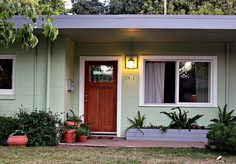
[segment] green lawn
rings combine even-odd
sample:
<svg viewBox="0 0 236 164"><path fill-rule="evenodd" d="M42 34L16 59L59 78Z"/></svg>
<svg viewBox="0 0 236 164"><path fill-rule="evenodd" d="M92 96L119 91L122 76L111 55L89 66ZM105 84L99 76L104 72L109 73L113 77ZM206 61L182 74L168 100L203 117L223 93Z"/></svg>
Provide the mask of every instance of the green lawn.
<svg viewBox="0 0 236 164"><path fill-rule="evenodd" d="M208 163L230 163L228 164L236 163L236 155L225 153L213 153L207 150L203 149L195 149L173 148L102 148L80 147L25 147L21 148L17 147L0 147L0 163L25 163L23 164L32 163L95 163ZM221 161L216 161L216 158L220 155L224 156Z"/></svg>

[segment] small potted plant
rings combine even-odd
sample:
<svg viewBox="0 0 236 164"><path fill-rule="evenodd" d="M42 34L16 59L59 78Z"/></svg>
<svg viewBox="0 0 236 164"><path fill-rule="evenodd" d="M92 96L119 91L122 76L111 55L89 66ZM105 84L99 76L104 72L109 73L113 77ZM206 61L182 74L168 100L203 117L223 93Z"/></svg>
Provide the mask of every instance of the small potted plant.
<svg viewBox="0 0 236 164"><path fill-rule="evenodd" d="M67 119L66 124L67 128L69 126L75 126L80 127L81 122L82 124L82 119L83 115L77 116L74 112L74 111L70 109L69 112L71 112L72 115L70 116L68 112L67 115Z"/></svg>
<svg viewBox="0 0 236 164"><path fill-rule="evenodd" d="M76 129L76 133L78 137L79 142L86 142L89 135L90 137L91 133L90 129L88 125L84 123L83 125L82 123L80 127Z"/></svg>
<svg viewBox="0 0 236 164"><path fill-rule="evenodd" d="M28 142L28 138L24 131L20 130L17 130L10 135L9 136L7 142L9 146L26 146Z"/></svg>
<svg viewBox="0 0 236 164"><path fill-rule="evenodd" d="M67 143L71 143L75 142L76 138L76 127L74 126L69 126L64 134L64 141Z"/></svg>

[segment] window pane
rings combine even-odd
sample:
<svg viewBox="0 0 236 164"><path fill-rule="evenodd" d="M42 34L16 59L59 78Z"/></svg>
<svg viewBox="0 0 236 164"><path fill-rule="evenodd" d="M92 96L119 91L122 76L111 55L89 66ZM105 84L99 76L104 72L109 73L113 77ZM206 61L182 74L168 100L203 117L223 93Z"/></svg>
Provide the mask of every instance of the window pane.
<svg viewBox="0 0 236 164"><path fill-rule="evenodd" d="M145 64L145 94L144 103L152 103L156 104L157 103L174 103L175 101L175 62L157 61L146 61Z"/></svg>
<svg viewBox="0 0 236 164"><path fill-rule="evenodd" d="M113 66L111 65L90 65L89 68L89 82L112 82L113 78Z"/></svg>
<svg viewBox="0 0 236 164"><path fill-rule="evenodd" d="M210 84L210 67L211 62L195 62L187 61L185 62L180 62L179 69L179 102L209 102Z"/></svg>
<svg viewBox="0 0 236 164"><path fill-rule="evenodd" d="M12 59L0 59L0 89L12 89L12 63L13 65Z"/></svg>

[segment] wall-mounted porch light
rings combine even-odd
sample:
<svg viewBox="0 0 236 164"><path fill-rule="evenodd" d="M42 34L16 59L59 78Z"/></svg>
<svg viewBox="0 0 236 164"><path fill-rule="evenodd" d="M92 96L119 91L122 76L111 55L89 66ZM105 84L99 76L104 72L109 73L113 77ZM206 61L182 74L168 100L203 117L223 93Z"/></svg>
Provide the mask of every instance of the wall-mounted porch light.
<svg viewBox="0 0 236 164"><path fill-rule="evenodd" d="M138 56L134 55L133 50L133 45L134 44L130 43L130 55L126 55L125 58L125 68L130 69L134 69L138 68Z"/></svg>
<svg viewBox="0 0 236 164"><path fill-rule="evenodd" d="M138 68L138 56L125 56L125 68L130 69L134 69Z"/></svg>

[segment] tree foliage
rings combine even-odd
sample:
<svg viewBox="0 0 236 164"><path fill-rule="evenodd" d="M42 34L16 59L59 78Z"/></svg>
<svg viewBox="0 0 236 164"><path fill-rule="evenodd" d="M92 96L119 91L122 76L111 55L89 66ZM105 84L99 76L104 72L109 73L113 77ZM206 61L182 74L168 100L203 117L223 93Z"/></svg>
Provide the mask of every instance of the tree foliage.
<svg viewBox="0 0 236 164"><path fill-rule="evenodd" d="M55 40L58 34L58 28L52 24L54 20L52 15L58 14L62 14L64 11L64 7L61 0L52 1L54 0L0 0L0 44L6 48L10 45L17 42L20 43L22 48L26 49L33 48L37 45L38 41L37 37L34 33L38 19L38 15L42 14L46 15L42 17L43 24L42 27L44 36L47 37L53 41ZM17 15L22 15L27 17L27 22L23 24L20 28L17 28L11 18Z"/></svg>
<svg viewBox="0 0 236 164"><path fill-rule="evenodd" d="M73 12L77 14L163 14L164 12L163 10L164 0L112 0L106 5L102 3L97 0L73 0ZM236 11L235 5L235 0L179 0L167 0L167 14L172 15L229 15L235 15Z"/></svg>
<svg viewBox="0 0 236 164"><path fill-rule="evenodd" d="M100 0L72 0L73 3L72 12L76 14L104 14L105 12L105 4L100 2L98 1Z"/></svg>

